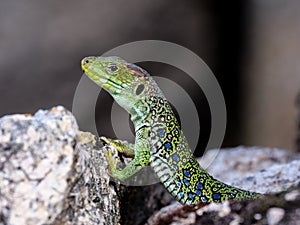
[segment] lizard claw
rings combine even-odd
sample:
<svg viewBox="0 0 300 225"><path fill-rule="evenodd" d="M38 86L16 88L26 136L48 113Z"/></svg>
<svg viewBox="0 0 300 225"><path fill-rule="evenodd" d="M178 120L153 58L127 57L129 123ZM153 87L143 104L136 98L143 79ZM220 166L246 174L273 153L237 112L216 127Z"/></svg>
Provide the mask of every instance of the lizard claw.
<svg viewBox="0 0 300 225"><path fill-rule="evenodd" d="M110 145L110 140L107 138L103 136L101 136L100 139L104 146L105 145Z"/></svg>
<svg viewBox="0 0 300 225"><path fill-rule="evenodd" d="M102 142L104 146L111 146L117 150L119 152L124 154L124 150L122 146L122 144L123 146L122 141L118 140L115 140L101 136L100 139Z"/></svg>
<svg viewBox="0 0 300 225"><path fill-rule="evenodd" d="M104 153L106 160L107 158L107 161L109 165L108 172L111 177L114 177L114 174L116 174L117 170L118 159L113 156L113 153L111 149L109 148L105 151L102 152Z"/></svg>

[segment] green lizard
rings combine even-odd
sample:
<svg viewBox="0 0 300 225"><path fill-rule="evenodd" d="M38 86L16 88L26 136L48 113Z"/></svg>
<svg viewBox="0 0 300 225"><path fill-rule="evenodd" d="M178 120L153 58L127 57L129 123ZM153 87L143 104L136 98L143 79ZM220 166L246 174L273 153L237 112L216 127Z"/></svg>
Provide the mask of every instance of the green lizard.
<svg viewBox="0 0 300 225"><path fill-rule="evenodd" d="M134 64L129 63L118 57L87 57L82 60L81 65L84 72L92 81L106 90L114 98L116 102L128 112L134 125L136 135L135 144L123 145L122 141L101 137L105 143L114 147L123 154L134 159L123 169L117 170L117 161L113 159L111 150L105 151L105 155L109 164L109 172L110 176L120 181L124 181L138 172L145 166L150 165L162 183L172 196L173 196L181 203L187 205L196 205L201 203L220 202L231 199L242 200L258 198L261 194L244 190L227 185L217 180L210 175L198 164L189 147L188 143L168 102L159 88L156 83L146 71Z"/></svg>

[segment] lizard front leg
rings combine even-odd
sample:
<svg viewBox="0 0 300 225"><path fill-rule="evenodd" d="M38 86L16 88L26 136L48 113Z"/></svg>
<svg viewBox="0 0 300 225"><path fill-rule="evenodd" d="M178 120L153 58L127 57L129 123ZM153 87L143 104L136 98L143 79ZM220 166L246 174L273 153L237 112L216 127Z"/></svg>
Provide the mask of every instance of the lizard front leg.
<svg viewBox="0 0 300 225"><path fill-rule="evenodd" d="M116 179L124 182L125 181L141 170L143 168L149 164L150 154L150 147L149 143L146 139L141 137L142 138L136 139L136 142L134 146L134 152L135 152L133 160L124 168L122 170L118 170L117 167L117 160L113 158L112 150L110 149L104 152L105 155L109 165L109 171L108 171L110 176ZM118 143L119 145L118 141L113 141L113 143ZM106 140L111 140L109 139L104 139ZM110 141L108 142L111 143ZM118 148L117 149L119 152Z"/></svg>

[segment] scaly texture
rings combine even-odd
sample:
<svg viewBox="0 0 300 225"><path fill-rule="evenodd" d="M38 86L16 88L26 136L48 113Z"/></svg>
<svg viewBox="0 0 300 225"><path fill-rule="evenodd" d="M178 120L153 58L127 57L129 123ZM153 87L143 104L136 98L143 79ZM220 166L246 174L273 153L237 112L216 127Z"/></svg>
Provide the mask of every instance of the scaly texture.
<svg viewBox="0 0 300 225"><path fill-rule="evenodd" d="M111 176L121 181L124 181L136 173L145 166L150 165L157 175L162 183L172 195L180 202L187 205L196 205L200 203L219 202L230 199L242 200L245 199L254 199L260 196L260 194L236 188L223 183L215 179L211 176L198 164L189 147L187 141L169 104L155 82L146 71L117 57L87 57L82 60L82 69L90 79L110 93L120 106L124 108L131 116L135 129L136 135L135 144L127 145L123 145L121 140L113 140L103 137L101 139L108 144L113 146L120 152L134 159L123 170L117 170L117 161L113 160L111 151L105 152L110 167L109 172Z"/></svg>

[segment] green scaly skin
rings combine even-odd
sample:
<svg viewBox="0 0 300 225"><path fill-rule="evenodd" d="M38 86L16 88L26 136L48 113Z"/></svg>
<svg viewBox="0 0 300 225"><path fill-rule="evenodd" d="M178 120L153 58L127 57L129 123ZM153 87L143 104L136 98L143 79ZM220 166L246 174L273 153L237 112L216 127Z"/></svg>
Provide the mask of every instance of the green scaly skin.
<svg viewBox="0 0 300 225"><path fill-rule="evenodd" d="M238 200L257 199L260 194L244 190L230 186L217 180L207 173L197 162L190 149L187 141L169 104L156 83L146 71L117 57L87 57L82 60L82 69L91 80L111 94L115 101L131 115L131 119L134 125L136 135L135 144L125 145L120 140L113 140L103 137L102 140L127 156L134 158L123 170L117 170L117 161L113 160L112 153L109 149L105 154L110 167L109 172L112 177L121 181L124 181L134 175L144 167L150 165L168 191L173 196L181 203L187 205L195 205L203 203L220 202L231 199Z"/></svg>

